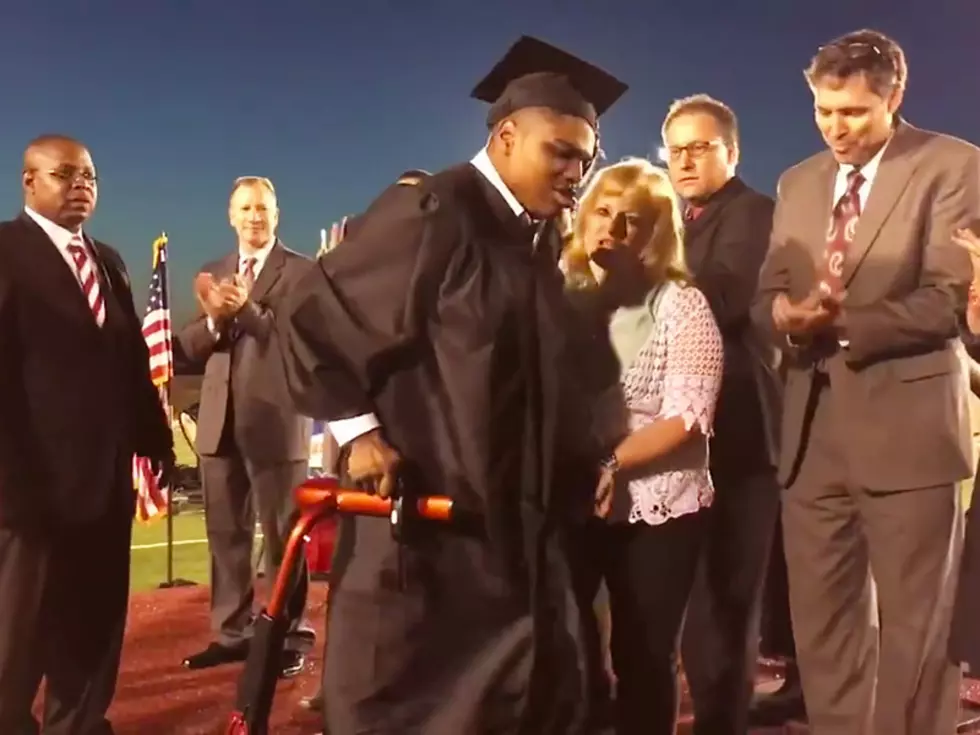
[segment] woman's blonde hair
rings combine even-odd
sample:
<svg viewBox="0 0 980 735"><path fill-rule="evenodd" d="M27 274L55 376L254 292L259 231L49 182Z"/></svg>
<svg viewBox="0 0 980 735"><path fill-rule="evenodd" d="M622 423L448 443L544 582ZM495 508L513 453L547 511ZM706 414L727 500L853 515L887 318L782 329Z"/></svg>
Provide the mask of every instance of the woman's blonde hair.
<svg viewBox="0 0 980 735"><path fill-rule="evenodd" d="M653 284L666 280L688 282L690 278L683 256L683 225L679 205L667 172L643 158L627 158L620 162L603 168L595 174L581 199L563 255L563 269L568 279L595 283L589 265L589 257L584 240L586 220L593 212L598 200L609 193L636 198L644 212L654 218L649 241L644 246L640 256Z"/></svg>

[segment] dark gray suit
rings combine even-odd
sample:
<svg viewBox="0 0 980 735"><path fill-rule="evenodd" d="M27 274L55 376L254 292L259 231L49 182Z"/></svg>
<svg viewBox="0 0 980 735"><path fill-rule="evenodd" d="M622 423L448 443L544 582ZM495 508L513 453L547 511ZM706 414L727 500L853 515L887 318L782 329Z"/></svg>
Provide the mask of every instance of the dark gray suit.
<svg viewBox="0 0 980 735"><path fill-rule="evenodd" d="M782 383L777 372L778 355L770 343L762 344L751 325L749 310L769 241L774 200L751 189L736 177L715 193L685 229L685 257L698 287L707 298L724 340L724 377L715 415L714 432L710 448L711 472L717 496L708 512L711 528L688 608L682 644L682 652L695 714L694 735L738 735L745 732L756 664L760 598L779 508L780 490L775 474Z"/></svg>
<svg viewBox="0 0 980 735"><path fill-rule="evenodd" d="M310 259L287 249L277 240L258 275L246 304L233 323L213 334L204 315L187 325L178 335L179 346L187 359L205 365L196 441L200 462L205 501L207 532L212 561L212 626L223 645L234 645L250 634L249 624L254 598L251 564L254 522L257 514L264 536L267 573L273 579L281 559L293 512L292 490L306 478L312 420L297 414L287 390L275 312L290 289L310 266ZM238 271L239 255L237 251L203 268L220 280ZM305 603L305 574L291 609L296 627Z"/></svg>

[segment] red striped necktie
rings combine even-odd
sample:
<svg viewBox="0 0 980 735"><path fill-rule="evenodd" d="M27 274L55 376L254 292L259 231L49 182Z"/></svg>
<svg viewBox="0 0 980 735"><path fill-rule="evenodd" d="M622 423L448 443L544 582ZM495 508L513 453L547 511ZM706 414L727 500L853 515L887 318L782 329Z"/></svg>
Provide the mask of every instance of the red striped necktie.
<svg viewBox="0 0 980 735"><path fill-rule="evenodd" d="M104 324L106 315L105 304L97 274L95 263L80 235L75 233L67 249L72 258L83 293L97 323L100 327Z"/></svg>

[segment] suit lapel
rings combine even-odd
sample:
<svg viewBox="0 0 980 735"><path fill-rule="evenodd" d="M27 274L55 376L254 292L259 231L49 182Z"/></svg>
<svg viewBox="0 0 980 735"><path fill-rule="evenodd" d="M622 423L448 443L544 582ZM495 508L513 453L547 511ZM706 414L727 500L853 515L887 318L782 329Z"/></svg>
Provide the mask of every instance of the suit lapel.
<svg viewBox="0 0 980 735"><path fill-rule="evenodd" d="M51 303L90 329L99 329L92 315L91 309L82 291L75 274L58 249L45 232L29 217L22 213L18 218L24 230L25 238L29 241L26 245L30 250L29 256L37 265L31 276L45 292L49 294Z"/></svg>
<svg viewBox="0 0 980 735"><path fill-rule="evenodd" d="M908 185L915 166L915 157L911 155L915 142L914 128L901 122L885 151L874 179L868 199L861 215L845 261L842 277L845 287L849 284L877 237L886 219L891 213Z"/></svg>
<svg viewBox="0 0 980 735"><path fill-rule="evenodd" d="M277 238L259 275L255 282L249 295L252 300L257 302L262 300L269 292L279 279L286 259L285 249Z"/></svg>
<svg viewBox="0 0 980 735"><path fill-rule="evenodd" d="M807 208L799 214L805 223L803 231L815 233L814 237L808 237L806 241L810 244L815 263L820 267L824 260L827 244L827 238L832 216L833 196L837 170L837 165L829 151L821 161L816 174L806 187L806 196L800 196L801 205Z"/></svg>
<svg viewBox="0 0 980 735"><path fill-rule="evenodd" d="M734 177L708 200L700 214L693 220L685 223L685 248L688 259L688 266L693 273L698 273L705 262L709 261L713 253L716 241L714 233L722 211L748 187L737 177Z"/></svg>
<svg viewBox="0 0 980 735"><path fill-rule="evenodd" d="M239 263L239 252L236 250L226 256L218 262L218 267L215 273L212 274L216 281L220 281L226 278L231 278L238 273Z"/></svg>

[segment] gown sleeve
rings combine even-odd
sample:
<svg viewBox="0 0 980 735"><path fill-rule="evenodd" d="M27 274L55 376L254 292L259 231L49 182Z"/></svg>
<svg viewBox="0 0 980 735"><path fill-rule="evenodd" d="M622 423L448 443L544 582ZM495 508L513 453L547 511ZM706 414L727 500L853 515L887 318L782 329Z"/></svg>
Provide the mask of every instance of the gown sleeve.
<svg viewBox="0 0 980 735"><path fill-rule="evenodd" d="M298 283L285 309L283 323L285 368L290 393L300 413L330 422L368 416L374 412L372 396L424 331L429 307L434 302L445 266L446 245L453 243L453 221L447 206L440 206L438 196L419 187L402 186L387 191L359 221L357 228L338 246L320 258Z"/></svg>

